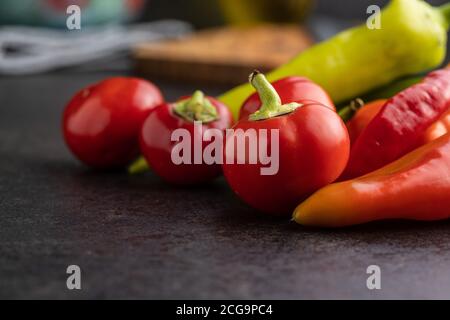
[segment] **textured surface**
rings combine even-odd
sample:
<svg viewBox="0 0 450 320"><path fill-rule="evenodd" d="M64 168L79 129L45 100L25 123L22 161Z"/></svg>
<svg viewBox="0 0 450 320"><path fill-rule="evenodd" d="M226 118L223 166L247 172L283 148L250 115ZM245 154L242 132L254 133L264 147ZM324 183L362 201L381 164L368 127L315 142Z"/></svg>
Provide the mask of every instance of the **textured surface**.
<svg viewBox="0 0 450 320"><path fill-rule="evenodd" d="M23 78L0 78L0 298L290 298L450 298L450 222L428 224L391 222L337 231L323 231L304 229L286 221L265 218L243 205L229 190L223 180L200 188L172 189L150 174L133 178L121 173L98 173L90 171L76 162L65 148L60 133L60 116L64 103L76 89L107 75L85 75L75 73ZM82 267L82 290L76 292L65 289L66 269L71 263ZM382 268L382 290L375 292L366 289L366 267L373 263ZM162 85L169 99L189 92L194 88Z"/></svg>

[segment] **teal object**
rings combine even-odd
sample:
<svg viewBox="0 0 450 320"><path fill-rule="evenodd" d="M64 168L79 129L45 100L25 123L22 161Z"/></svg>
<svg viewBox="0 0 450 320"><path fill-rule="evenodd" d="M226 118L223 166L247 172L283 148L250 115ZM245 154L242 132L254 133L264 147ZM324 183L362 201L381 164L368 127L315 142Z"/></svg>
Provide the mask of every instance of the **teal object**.
<svg viewBox="0 0 450 320"><path fill-rule="evenodd" d="M65 28L67 19L69 15L65 12L68 6L74 4L79 5L81 9L81 16L82 26L98 25L103 24L116 24L128 21L136 17L145 4L145 0L70 0L0 0L0 24L18 24L47 26Z"/></svg>

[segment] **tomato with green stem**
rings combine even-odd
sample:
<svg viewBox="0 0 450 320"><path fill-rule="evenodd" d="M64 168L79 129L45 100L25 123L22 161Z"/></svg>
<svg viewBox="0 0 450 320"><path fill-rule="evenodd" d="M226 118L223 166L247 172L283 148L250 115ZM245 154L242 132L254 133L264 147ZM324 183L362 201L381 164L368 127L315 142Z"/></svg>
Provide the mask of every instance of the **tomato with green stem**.
<svg viewBox="0 0 450 320"><path fill-rule="evenodd" d="M224 158L223 171L228 182L237 195L251 206L261 211L272 215L283 216L289 216L295 207L318 189L333 182L341 175L348 161L350 149L350 143L348 133L344 123L337 113L328 107L316 102L289 101L283 104L282 89L278 92L261 73L255 72L250 76L250 81L257 91L262 102L259 110L236 124L233 135L227 135L226 144L224 148ZM266 155L270 155L275 164L273 172L263 171L268 168L261 156L261 148ZM248 142L235 148L235 142L239 140L245 141L242 136L249 137L256 137L257 148L252 148ZM257 158L257 162L248 161L252 157ZM243 156L247 161L242 162Z"/></svg>
<svg viewBox="0 0 450 320"><path fill-rule="evenodd" d="M329 107L333 110L336 110L333 102L327 92L322 87L306 78L300 77L287 77L272 83L273 88L277 91L281 99L281 103L286 104L295 101L306 103L311 102L316 102ZM258 92L254 92L244 103L240 110L239 119L248 119L249 116L259 110L262 104Z"/></svg>
<svg viewBox="0 0 450 320"><path fill-rule="evenodd" d="M151 112L144 124L141 131L140 138L141 151L150 167L156 174L169 183L180 185L187 185L203 183L217 178L221 173L220 163L209 163L203 159L204 150L212 143L218 143L222 146L222 141L216 141L217 137L206 138L209 129L214 129L221 133L232 125L232 116L228 108L213 97L205 96L202 91L197 91L190 97L185 97L174 103L164 103ZM180 145L185 143L188 148L179 150ZM187 143L181 138L188 139ZM199 153L201 159L196 158Z"/></svg>

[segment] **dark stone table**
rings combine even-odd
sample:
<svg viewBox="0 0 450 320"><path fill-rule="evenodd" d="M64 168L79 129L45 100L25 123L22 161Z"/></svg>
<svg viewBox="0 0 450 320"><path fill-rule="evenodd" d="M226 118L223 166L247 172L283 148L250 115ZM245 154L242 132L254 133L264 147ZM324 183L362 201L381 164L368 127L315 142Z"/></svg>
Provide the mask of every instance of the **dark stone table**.
<svg viewBox="0 0 450 320"><path fill-rule="evenodd" d="M206 186L191 188L171 188L152 174L130 177L123 173L98 173L83 167L70 154L63 143L60 131L60 119L64 104L77 89L109 75L74 72L61 72L41 76L0 79L0 298L80 298L243 299L361 298L366 299L395 298L450 298L450 222L430 223L391 222L333 231L305 229L288 221L267 218L248 208L233 195L223 179ZM74 263L82 268L82 291L69 291L66 287L66 267ZM372 292L366 288L367 266L379 265L382 272L382 290ZM168 98L192 92L193 86L161 84ZM219 93L219 87L208 92Z"/></svg>

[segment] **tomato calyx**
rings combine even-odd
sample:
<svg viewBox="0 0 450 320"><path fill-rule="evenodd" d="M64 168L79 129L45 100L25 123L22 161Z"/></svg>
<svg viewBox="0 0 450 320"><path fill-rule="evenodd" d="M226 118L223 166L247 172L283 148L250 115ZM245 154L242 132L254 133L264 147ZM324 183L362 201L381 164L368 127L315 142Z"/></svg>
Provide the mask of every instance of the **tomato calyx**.
<svg viewBox="0 0 450 320"><path fill-rule="evenodd" d="M219 120L219 116L217 110L208 98L204 94L202 91L198 90L189 98L176 103L174 107L174 113L178 116L187 121L192 122L200 121L203 123L208 123L213 122Z"/></svg>
<svg viewBox="0 0 450 320"><path fill-rule="evenodd" d="M256 70L249 76L249 81L259 94L262 105L260 109L254 113L249 116L249 121L258 121L265 120L292 113L298 108L304 105L296 102L286 104L282 104L280 96L273 86L261 72Z"/></svg>

